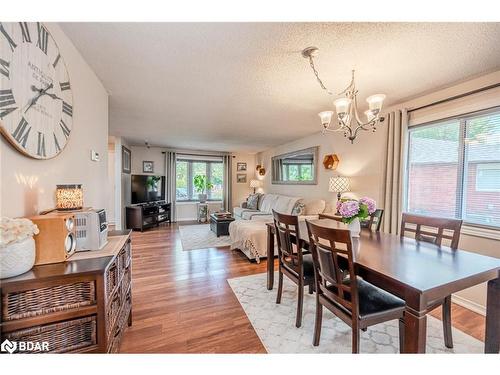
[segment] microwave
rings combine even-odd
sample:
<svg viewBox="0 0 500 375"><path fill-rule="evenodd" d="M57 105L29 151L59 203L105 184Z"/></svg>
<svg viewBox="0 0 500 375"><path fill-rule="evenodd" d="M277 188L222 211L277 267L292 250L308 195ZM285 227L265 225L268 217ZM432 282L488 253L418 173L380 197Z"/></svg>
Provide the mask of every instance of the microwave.
<svg viewBox="0 0 500 375"><path fill-rule="evenodd" d="M84 210L74 212L75 218L76 240L76 251L100 250L108 243L108 225L106 217L106 213L104 209L82 209Z"/></svg>

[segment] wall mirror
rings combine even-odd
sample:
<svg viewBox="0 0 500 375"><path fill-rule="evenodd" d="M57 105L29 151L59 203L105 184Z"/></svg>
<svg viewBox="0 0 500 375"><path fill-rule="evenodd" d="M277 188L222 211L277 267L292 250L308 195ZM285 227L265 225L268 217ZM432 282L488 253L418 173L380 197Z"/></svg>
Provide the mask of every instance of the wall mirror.
<svg viewBox="0 0 500 375"><path fill-rule="evenodd" d="M309 185L317 184L317 172L318 146L309 148L272 157L272 184L278 184Z"/></svg>

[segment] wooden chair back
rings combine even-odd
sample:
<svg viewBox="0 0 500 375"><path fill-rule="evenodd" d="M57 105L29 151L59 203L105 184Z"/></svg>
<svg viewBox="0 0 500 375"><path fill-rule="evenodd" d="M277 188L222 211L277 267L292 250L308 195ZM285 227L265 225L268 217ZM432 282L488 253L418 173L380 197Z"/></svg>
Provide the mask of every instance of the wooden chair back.
<svg viewBox="0 0 500 375"><path fill-rule="evenodd" d="M290 215L279 213L273 210L273 216L276 233L278 252L278 258L281 267L285 268L297 277L303 277L303 255L302 251L303 247L303 242L300 238L300 231L298 221L298 217L295 215ZM294 247L294 242L296 246Z"/></svg>
<svg viewBox="0 0 500 375"><path fill-rule="evenodd" d="M414 233L417 241L429 242L441 246L443 239L450 240L451 242L450 247L453 249L457 249L459 243L462 220L431 217L427 216L404 213L402 215L401 232L400 234L402 238L406 232ZM427 228L433 228L436 231L432 231Z"/></svg>
<svg viewBox="0 0 500 375"><path fill-rule="evenodd" d="M374 213L370 215L368 219L360 222L360 224L362 228L366 228L372 231L379 232L381 227L382 219L384 211L383 209L376 209Z"/></svg>
<svg viewBox="0 0 500 375"><path fill-rule="evenodd" d="M344 310L348 310L352 317L359 315L357 285L357 281L354 268L351 237L349 229L339 229L323 227L307 221L307 225L310 241L309 246L313 259L316 283L316 293L318 293L335 305L340 305ZM347 275L350 278L349 283L345 283Z"/></svg>

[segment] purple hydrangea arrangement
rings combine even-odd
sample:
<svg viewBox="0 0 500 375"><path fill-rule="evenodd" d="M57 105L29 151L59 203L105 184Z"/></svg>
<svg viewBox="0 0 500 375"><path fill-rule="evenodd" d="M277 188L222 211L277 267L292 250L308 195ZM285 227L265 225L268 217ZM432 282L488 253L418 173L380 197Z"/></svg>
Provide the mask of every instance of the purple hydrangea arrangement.
<svg viewBox="0 0 500 375"><path fill-rule="evenodd" d="M342 199L337 202L337 209L343 219L341 220L345 223L349 224L355 219L364 220L370 215L374 213L376 209L376 201L368 197L364 197L359 200L349 199Z"/></svg>

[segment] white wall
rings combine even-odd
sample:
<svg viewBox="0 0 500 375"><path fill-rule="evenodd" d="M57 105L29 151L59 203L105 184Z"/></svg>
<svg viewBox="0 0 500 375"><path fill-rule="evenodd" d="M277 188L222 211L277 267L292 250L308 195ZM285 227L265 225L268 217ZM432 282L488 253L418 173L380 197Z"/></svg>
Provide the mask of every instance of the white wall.
<svg viewBox="0 0 500 375"><path fill-rule="evenodd" d="M233 207L238 206L253 192L253 188L250 188L249 184L251 179L256 179L256 173L255 166L256 168L255 156L254 154L242 153L234 153L232 161L232 203ZM247 163L247 172L237 172L237 163L239 162ZM237 183L237 174L247 174L247 183Z"/></svg>
<svg viewBox="0 0 500 375"><path fill-rule="evenodd" d="M335 203L337 194L328 192L328 186L329 178L336 175L349 176L352 192L344 195L357 197L366 196L374 198L381 206L382 200L382 177L384 172L385 158L384 150L386 141L386 129L382 127L376 133L364 132L352 144L340 133L328 133L324 135L320 132L298 140L257 154L257 162L263 164L266 169L266 174L263 179L263 190L268 193L275 193L293 196L299 196L305 199L324 199L331 204ZM271 183L271 158L277 155L307 148L319 145L318 160L318 185L280 185ZM324 155L336 153L340 160L337 171L327 170L322 165Z"/></svg>
<svg viewBox="0 0 500 375"><path fill-rule="evenodd" d="M382 124L376 133L362 132L352 145L341 134L337 133L323 135L319 133L298 140L260 153L256 157L257 161L264 164L267 170L264 180L264 192L277 193L308 198L322 198L334 202L336 198L333 193L328 192L328 178L336 173L351 177L351 195L357 197L367 195L377 200L379 208L384 204L382 195L385 169L385 156L387 129ZM320 164L325 154L336 153L340 159L339 167L336 172L327 171L319 164L319 176L318 185L305 185L299 186L275 185L271 184L271 157L279 154L319 145L319 155ZM391 107L385 111L406 108L413 108L500 82L500 70L469 80L455 84L441 90L423 95ZM459 248L493 257L500 258L500 243L499 239L479 237L471 234L464 229L461 236ZM454 300L478 312L484 313L486 302L486 283L460 292L454 295ZM500 239L500 230L492 236Z"/></svg>
<svg viewBox="0 0 500 375"><path fill-rule="evenodd" d="M98 78L57 24L45 24L57 43L65 60L71 81L73 96L73 129L71 137L65 149L57 157L47 160L37 160L21 155L1 136L0 153L1 198L0 215L15 217L34 215L40 211L55 207L55 189L57 184L74 183L83 183L85 205L100 208L106 208L107 186L108 103L108 94ZM91 149L97 151L101 157L101 162L93 162L90 158Z"/></svg>
<svg viewBox="0 0 500 375"><path fill-rule="evenodd" d="M116 192L115 173L115 147L114 142L109 144L108 145L108 181L107 192L106 209L107 219L110 224L115 224L115 196Z"/></svg>

